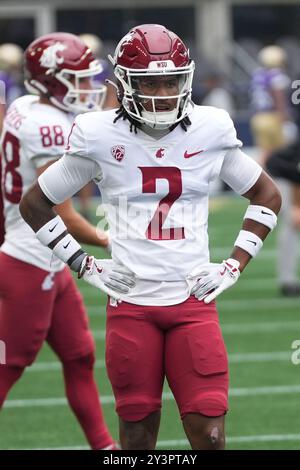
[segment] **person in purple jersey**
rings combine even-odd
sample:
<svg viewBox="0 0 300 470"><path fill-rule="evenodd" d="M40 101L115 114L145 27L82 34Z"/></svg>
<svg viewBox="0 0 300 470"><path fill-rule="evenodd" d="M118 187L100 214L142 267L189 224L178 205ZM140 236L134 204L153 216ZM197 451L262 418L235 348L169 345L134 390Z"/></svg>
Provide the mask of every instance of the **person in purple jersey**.
<svg viewBox="0 0 300 470"><path fill-rule="evenodd" d="M251 105L253 112L253 116L251 120L251 126L255 143L258 146L261 153L261 163L264 165L272 151L277 149L286 145L295 139L297 134L297 128L292 119L289 103L289 96L288 94L291 81L284 70L287 62L287 57L285 51L281 48L277 46L268 46L261 50L258 57L261 67L254 72L251 83Z"/></svg>
<svg viewBox="0 0 300 470"><path fill-rule="evenodd" d="M267 165L272 154L281 154L287 151L286 147L297 139L298 128L292 119L291 108L289 100L289 89L291 89L291 81L285 71L287 60L286 52L281 48L276 46L267 46L259 52L259 60L262 67L255 72L252 78L252 106L254 113L251 123L254 139L261 153L261 162L263 166ZM283 296L300 296L300 283L297 278L298 262L298 237L300 222L299 212L300 202L300 195L298 189L282 175L273 173L277 178L283 201L281 215L281 222L278 234L277 261L277 274L279 289Z"/></svg>

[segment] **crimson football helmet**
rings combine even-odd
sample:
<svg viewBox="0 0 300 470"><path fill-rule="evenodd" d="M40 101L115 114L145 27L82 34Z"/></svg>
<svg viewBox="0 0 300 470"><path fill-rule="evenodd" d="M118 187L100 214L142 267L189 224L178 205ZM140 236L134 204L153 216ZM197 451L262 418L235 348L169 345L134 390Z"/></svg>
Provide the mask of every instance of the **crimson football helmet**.
<svg viewBox="0 0 300 470"><path fill-rule="evenodd" d="M188 49L178 36L161 25L155 24L148 24L135 27L124 36L117 46L113 57L109 57L114 66L114 72L118 82L118 95L126 112L135 120L157 129L166 129L185 118L190 113L192 106L191 96L194 67L194 62L190 59ZM156 110L157 104L166 97L145 95L139 89L139 79L150 76L160 77L173 76L178 77L179 91L175 96L168 96L168 99L177 99L177 106L171 111ZM149 101L152 102L152 111L147 111L143 105Z"/></svg>
<svg viewBox="0 0 300 470"><path fill-rule="evenodd" d="M97 84L97 88L93 83L93 78L102 72L102 67L99 61L94 58L90 49L84 44L82 40L73 34L65 33L51 33L37 39L30 44L25 52L25 85L30 92L37 93L48 98L53 105L63 110L75 113L101 109L106 93L106 86L102 84Z"/></svg>

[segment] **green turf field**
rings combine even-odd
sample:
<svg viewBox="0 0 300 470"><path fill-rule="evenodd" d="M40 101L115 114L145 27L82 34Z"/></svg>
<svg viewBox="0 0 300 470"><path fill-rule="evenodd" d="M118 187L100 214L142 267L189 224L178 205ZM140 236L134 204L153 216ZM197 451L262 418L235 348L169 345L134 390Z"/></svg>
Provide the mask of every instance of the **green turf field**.
<svg viewBox="0 0 300 470"><path fill-rule="evenodd" d="M227 418L227 449L300 449L300 366L291 364L292 342L300 337L300 300L281 298L277 292L275 278L275 234L271 234L258 258L250 265L237 284L218 299L218 307L230 361L231 381L230 411ZM59 362L46 345L41 352L35 365L27 370L10 394L0 418L0 449L69 448L86 448L86 443L82 433L65 400ZM80 288L84 296L97 346L97 365L96 372L103 403L104 412L113 436L118 437L117 419L111 390L104 367L104 332L105 324L104 295L80 281ZM230 249L240 226L241 217L245 209L245 202L229 197L216 200L210 218L210 240L212 260L219 261L230 255ZM175 404L166 386L164 397L161 426L157 449L188 449Z"/></svg>

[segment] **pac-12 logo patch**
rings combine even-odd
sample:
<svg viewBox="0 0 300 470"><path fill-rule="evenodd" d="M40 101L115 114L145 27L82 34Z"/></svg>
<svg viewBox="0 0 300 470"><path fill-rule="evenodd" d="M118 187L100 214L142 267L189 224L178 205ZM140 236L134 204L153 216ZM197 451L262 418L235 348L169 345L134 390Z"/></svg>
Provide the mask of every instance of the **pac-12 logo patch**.
<svg viewBox="0 0 300 470"><path fill-rule="evenodd" d="M123 159L125 155L125 147L122 145L116 145L111 148L111 153L114 158L118 161L124 160Z"/></svg>

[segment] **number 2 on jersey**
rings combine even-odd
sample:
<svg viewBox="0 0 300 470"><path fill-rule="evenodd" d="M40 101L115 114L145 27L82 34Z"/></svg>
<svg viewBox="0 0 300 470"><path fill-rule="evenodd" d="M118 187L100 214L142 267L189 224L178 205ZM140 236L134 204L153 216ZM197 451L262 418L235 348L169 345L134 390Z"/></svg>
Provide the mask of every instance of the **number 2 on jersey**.
<svg viewBox="0 0 300 470"><path fill-rule="evenodd" d="M146 231L146 238L153 240L175 240L184 239L185 237L184 227L177 227L163 228L163 225L174 202L182 195L182 178L180 169L176 167L139 167L142 173L142 189L143 193L156 193L156 181L160 179L164 179L168 181L169 185L169 193L161 199L155 212L150 222Z"/></svg>

